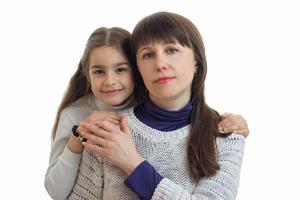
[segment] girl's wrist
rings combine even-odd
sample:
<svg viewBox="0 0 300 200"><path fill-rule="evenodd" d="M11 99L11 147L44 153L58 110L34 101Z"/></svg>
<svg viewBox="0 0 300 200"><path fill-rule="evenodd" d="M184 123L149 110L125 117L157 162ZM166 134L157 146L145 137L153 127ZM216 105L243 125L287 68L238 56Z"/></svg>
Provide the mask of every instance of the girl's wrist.
<svg viewBox="0 0 300 200"><path fill-rule="evenodd" d="M80 141L76 136L72 135L71 135L67 144L67 148L72 152L77 154L81 154L83 150L83 146L81 142Z"/></svg>

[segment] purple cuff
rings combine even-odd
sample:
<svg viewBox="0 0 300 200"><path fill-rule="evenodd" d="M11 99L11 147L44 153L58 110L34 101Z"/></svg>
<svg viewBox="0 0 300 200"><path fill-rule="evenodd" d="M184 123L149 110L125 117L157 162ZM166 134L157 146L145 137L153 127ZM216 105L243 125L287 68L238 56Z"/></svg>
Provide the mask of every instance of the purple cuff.
<svg viewBox="0 0 300 200"><path fill-rule="evenodd" d="M124 183L131 190L141 199L151 199L155 189L159 183L163 178L150 163L145 160L139 165L136 168L127 178Z"/></svg>

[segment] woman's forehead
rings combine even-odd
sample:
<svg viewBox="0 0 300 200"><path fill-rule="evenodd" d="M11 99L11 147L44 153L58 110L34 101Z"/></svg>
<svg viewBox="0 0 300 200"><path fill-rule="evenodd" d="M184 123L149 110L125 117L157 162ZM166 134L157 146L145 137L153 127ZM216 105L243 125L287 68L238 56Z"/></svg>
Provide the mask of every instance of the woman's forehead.
<svg viewBox="0 0 300 200"><path fill-rule="evenodd" d="M141 42L137 43L137 49L143 48L145 46L152 45L157 43L168 44L175 44L179 43L178 40L173 37L173 38L164 39L160 38L150 38L147 40L139 41Z"/></svg>

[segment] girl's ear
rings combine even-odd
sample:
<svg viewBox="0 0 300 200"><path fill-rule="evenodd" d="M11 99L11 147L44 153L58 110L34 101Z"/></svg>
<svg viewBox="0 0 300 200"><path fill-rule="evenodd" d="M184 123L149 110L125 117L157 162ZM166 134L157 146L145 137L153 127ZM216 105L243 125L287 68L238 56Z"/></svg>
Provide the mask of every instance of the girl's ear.
<svg viewBox="0 0 300 200"><path fill-rule="evenodd" d="M90 74L90 70L88 65L85 70L81 72L84 73L85 73L86 78L88 83L90 84L91 83Z"/></svg>

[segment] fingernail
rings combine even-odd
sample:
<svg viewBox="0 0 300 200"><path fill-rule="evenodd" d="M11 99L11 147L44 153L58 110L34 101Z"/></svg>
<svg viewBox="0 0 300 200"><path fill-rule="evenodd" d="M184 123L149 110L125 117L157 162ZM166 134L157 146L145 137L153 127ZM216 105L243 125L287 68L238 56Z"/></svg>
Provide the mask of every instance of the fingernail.
<svg viewBox="0 0 300 200"><path fill-rule="evenodd" d="M218 128L219 132L223 133L223 129L220 125Z"/></svg>

